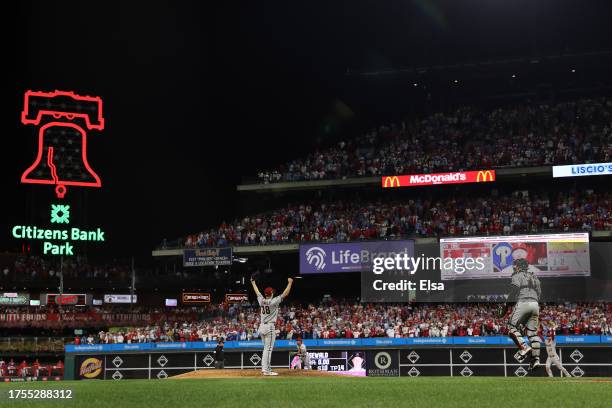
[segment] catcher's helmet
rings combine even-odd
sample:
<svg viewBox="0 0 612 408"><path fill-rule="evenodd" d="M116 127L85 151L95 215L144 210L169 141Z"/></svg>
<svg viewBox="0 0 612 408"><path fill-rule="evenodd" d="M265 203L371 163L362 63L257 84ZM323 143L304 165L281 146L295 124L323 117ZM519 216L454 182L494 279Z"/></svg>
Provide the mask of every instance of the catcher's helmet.
<svg viewBox="0 0 612 408"><path fill-rule="evenodd" d="M523 259L518 259L514 260L513 265L514 273L523 272L527 272L529 267L527 260Z"/></svg>

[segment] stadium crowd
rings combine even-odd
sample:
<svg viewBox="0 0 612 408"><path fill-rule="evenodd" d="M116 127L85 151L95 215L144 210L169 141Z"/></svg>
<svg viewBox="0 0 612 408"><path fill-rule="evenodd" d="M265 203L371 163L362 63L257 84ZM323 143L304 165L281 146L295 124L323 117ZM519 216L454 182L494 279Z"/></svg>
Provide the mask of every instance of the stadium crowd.
<svg viewBox="0 0 612 408"><path fill-rule="evenodd" d="M5 281L23 281L23 282L40 280L59 279L59 273L60 267L58 257L44 257L31 254L27 255L21 254L17 255L8 253L0 255L0 282ZM62 266L62 272L64 279L77 278L81 279L106 281L111 280L120 280L124 281L128 279L130 275L130 267L124 264L112 264L95 265L91 263L85 258L77 256L75 257L64 257Z"/></svg>
<svg viewBox="0 0 612 408"><path fill-rule="evenodd" d="M215 305L192 307L184 307L172 309L146 306L135 306L131 309L127 306L113 304L100 306L69 306L65 305L60 309L57 305L37 306L11 306L0 307L0 329L27 329L32 328L49 330L67 328L102 328L121 325L132 324L146 325L161 322L171 322L189 320L197 320L202 316L215 316L220 314L219 308Z"/></svg>
<svg viewBox="0 0 612 408"><path fill-rule="evenodd" d="M482 304L398 305L360 304L356 302L336 302L302 306L290 305L281 307L276 325L277 339L294 339L298 337L307 339L328 338L481 336L508 335L507 318L498 318L495 304ZM221 316L197 321L167 322L163 324L103 331L78 338L78 343L126 343L182 341L215 341L221 338L228 340L249 340L258 338L259 314L258 308L233 305ZM608 303L544 305L540 315L542 322L547 328L554 324L558 334L612 334L612 304Z"/></svg>
<svg viewBox="0 0 612 408"><path fill-rule="evenodd" d="M282 243L317 241L322 242L376 239L393 239L420 236L497 235L542 232L612 230L612 194L608 191L598 193L591 190L550 192L540 191L516 191L510 194L491 194L479 196L461 195L447 197L443 200L432 198L417 198L399 202L362 202L358 201L292 205L273 211L243 218L230 223L222 223L219 227L188 236L184 241L184 247L220 247L228 245L260 245Z"/></svg>
<svg viewBox="0 0 612 408"><path fill-rule="evenodd" d="M402 122L398 125L381 126L353 140L341 142L334 146L316 151L302 159L294 160L274 170L259 172L258 177L260 183L326 179L337 179L352 177L441 172L487 168L514 167L612 161L612 101L604 97L551 104L524 103L518 106L484 110L472 107L462 107L448 113L437 113L422 119Z"/></svg>

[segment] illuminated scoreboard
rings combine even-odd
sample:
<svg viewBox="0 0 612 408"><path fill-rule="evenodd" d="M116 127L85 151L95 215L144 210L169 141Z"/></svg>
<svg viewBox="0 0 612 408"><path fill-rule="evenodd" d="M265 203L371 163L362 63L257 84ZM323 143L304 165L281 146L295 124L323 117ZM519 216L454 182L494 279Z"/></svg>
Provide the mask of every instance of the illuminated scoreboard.
<svg viewBox="0 0 612 408"><path fill-rule="evenodd" d="M365 363L364 352L360 351L346 351L335 350L331 351L308 352L310 358L311 368L314 370L334 372L344 373L358 375L365 375L366 370Z"/></svg>

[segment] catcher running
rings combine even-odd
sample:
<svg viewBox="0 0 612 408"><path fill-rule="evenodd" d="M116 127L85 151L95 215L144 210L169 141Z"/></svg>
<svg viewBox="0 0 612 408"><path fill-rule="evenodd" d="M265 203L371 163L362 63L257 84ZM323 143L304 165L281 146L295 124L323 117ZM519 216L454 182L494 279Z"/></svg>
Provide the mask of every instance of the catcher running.
<svg viewBox="0 0 612 408"><path fill-rule="evenodd" d="M500 306L499 315L502 317L506 315L509 304L515 304L508 323L509 331L509 336L519 349L518 354L518 359L522 362L530 351L531 354L531 361L529 367L529 371L541 366L540 359L540 338L537 333L539 325L539 301L541 294L541 287L540 282L536 275L530 270L527 260L523 259L516 259L513 263L513 273L511 279L511 290L508 296L506 304ZM525 329L525 335L528 337L529 345L525 344L521 328Z"/></svg>

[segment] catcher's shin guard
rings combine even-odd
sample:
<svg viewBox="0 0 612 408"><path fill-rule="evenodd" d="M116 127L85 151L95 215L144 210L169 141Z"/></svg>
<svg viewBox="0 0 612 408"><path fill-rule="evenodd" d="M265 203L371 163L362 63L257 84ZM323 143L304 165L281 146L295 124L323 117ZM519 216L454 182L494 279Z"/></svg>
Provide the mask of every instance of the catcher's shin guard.
<svg viewBox="0 0 612 408"><path fill-rule="evenodd" d="M509 335L511 339L512 339L519 349L523 349L524 345L524 341L521 334L517 328L513 326L509 326Z"/></svg>
<svg viewBox="0 0 612 408"><path fill-rule="evenodd" d="M537 359L539 359L540 355L540 337L536 334L538 333L533 331L529 330L528 329L527 334L531 348L531 354L532 358Z"/></svg>

